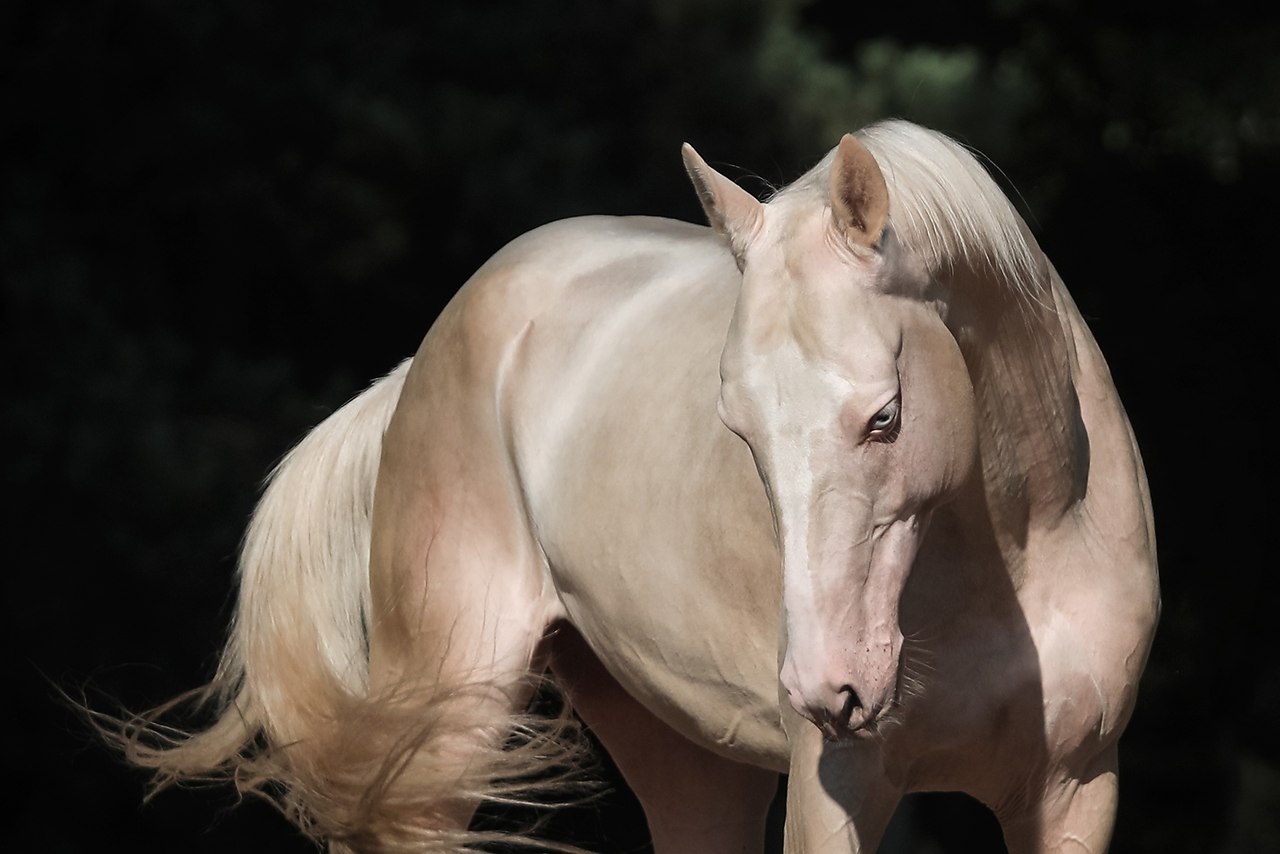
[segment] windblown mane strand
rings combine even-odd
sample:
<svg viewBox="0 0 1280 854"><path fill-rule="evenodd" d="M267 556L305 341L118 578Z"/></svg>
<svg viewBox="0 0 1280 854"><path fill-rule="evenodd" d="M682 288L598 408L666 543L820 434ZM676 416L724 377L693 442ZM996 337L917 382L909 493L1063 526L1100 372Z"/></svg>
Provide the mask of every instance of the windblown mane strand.
<svg viewBox="0 0 1280 854"><path fill-rule="evenodd" d="M959 267L996 272L998 281L1022 298L1043 304L1047 281L1037 248L1029 241L1021 217L981 163L964 146L942 134L905 121L889 120L868 126L855 134L879 163L890 193L890 218L895 236L907 249L918 256L935 276ZM834 149L810 171L777 194L782 196L797 192L827 192Z"/></svg>

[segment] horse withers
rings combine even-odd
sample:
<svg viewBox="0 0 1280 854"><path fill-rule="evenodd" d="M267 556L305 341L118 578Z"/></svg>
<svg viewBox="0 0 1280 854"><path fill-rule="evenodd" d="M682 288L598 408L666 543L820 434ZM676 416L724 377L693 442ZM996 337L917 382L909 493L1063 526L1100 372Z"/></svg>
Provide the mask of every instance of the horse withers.
<svg viewBox="0 0 1280 854"><path fill-rule="evenodd" d="M659 854L758 851L779 773L788 773L786 852L874 852L900 797L918 790L966 791L994 809L1011 852L1106 849L1117 801L1117 742L1130 716L1159 610L1152 517L1140 454L1101 353L1058 276L1009 202L968 150L940 134L896 120L849 135L808 173L763 204L684 148L684 161L712 228L646 217L588 217L549 224L511 242L474 274L435 321L415 356L321 424L278 466L245 538L236 621L216 679L197 695L223 710L210 730L176 734L147 714L116 730L132 759L156 770L158 784L220 775L277 798L304 830L340 851L454 850L488 838L467 828L485 798L518 799L543 768L573 765L573 743L524 712L548 667L641 801Z"/></svg>

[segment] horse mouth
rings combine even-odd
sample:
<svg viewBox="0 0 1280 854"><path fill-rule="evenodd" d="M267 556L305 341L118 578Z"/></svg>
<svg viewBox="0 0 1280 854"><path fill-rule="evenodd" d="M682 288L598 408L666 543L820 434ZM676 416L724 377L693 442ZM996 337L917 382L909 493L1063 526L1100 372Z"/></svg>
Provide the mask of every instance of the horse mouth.
<svg viewBox="0 0 1280 854"><path fill-rule="evenodd" d="M890 698L868 709L858 704L857 695L850 693L843 707L837 715L826 718L818 727L826 741L831 742L850 740L870 740L882 735L882 724L891 717L891 713L897 706L896 692Z"/></svg>

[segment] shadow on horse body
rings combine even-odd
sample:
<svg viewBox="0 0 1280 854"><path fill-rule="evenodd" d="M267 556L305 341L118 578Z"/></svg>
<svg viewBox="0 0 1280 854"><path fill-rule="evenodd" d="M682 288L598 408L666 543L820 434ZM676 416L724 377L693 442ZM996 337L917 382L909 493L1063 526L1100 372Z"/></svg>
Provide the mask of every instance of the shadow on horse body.
<svg viewBox="0 0 1280 854"><path fill-rule="evenodd" d="M1064 287L1015 212L974 158L944 136L898 121L851 134L810 172L763 205L685 149L685 163L713 228L650 218L583 218L551 224L519 238L485 263L441 314L414 358L324 422L279 466L247 536L237 622L212 693L225 709L214 729L157 743L153 716L124 727L131 758L157 769L160 781L232 773L246 790L279 786L287 810L313 836L356 851L455 848L476 840L467 823L482 798L522 798L516 780L570 758L523 716L538 674L549 666L639 796L659 852L759 851L778 773L789 773L785 846L788 852L874 851L901 796L919 790L967 791L994 809L1012 852L1105 849L1117 800L1116 743L1129 717L1158 612L1152 521L1140 456L1101 355ZM511 750L512 727L530 736Z"/></svg>

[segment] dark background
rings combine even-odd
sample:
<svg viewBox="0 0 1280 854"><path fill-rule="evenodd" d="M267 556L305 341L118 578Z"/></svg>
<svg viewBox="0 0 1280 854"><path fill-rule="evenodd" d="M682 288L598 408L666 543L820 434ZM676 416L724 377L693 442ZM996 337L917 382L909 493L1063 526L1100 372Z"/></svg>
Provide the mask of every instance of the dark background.
<svg viewBox="0 0 1280 854"><path fill-rule="evenodd" d="M0 10L0 270L3 275L7 524L4 628L8 640L6 849L12 851L308 851L271 809L216 791L167 793L143 808L144 776L121 766L55 698L55 687L139 709L208 678L228 619L235 548L265 471L307 428L414 349L445 300L491 252L534 225L578 213L641 213L702 220L677 153L682 140L755 192L797 177L846 131L891 115L947 130L990 156L1064 277L1106 353L1148 463L1157 520L1165 611L1137 710L1124 741L1117 852L1280 852L1280 700L1273 537L1277 198L1280 174L1280 26L1245 2L1163 4L1151 15L1099 0L884 3L712 0L397 3L132 0L88 3L8 2ZM998 849L989 819L958 797L915 798L897 833L909 851ZM634 805L621 796L567 820L602 851L636 850Z"/></svg>

